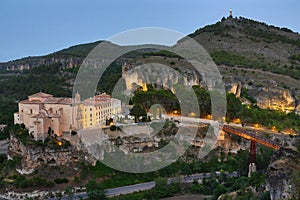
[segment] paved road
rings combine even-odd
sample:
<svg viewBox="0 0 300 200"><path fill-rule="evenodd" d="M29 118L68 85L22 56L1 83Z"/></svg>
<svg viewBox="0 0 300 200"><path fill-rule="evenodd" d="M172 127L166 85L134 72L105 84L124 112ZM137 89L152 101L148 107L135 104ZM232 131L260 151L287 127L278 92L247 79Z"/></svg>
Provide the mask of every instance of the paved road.
<svg viewBox="0 0 300 200"><path fill-rule="evenodd" d="M121 195L128 194L140 191L144 191L149 190L156 186L154 181L150 182L149 182L138 184L121 187L114 188L105 190L106 195L109 197ZM196 174L185 176L169 178L167 180L167 184L170 184L174 182L190 183L194 181L195 180L203 179L204 178L208 178L212 177L212 173L203 173L199 174ZM84 193L79 193L75 194L73 199L81 199L79 198L86 199L88 197L86 192L82 192ZM227 176L232 177L237 177L239 176L238 172L228 173L229 172L224 172ZM216 172L216 176L220 176L221 172ZM69 197L63 197L60 199L65 200L69 199L67 198ZM59 200L59 198L53 198L50 200Z"/></svg>

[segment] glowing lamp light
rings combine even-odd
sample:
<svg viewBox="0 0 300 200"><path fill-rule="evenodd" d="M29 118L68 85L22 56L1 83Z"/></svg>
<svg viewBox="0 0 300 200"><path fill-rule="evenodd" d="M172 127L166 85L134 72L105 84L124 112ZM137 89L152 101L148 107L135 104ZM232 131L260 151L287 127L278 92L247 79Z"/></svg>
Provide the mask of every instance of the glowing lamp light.
<svg viewBox="0 0 300 200"><path fill-rule="evenodd" d="M255 129L256 128L259 128L259 124L254 124Z"/></svg>
<svg viewBox="0 0 300 200"><path fill-rule="evenodd" d="M235 118L234 120L233 118L233 123L240 124L241 123L241 119L237 118Z"/></svg>
<svg viewBox="0 0 300 200"><path fill-rule="evenodd" d="M211 115L207 115L207 119L210 119L208 120L212 119L212 116Z"/></svg>
<svg viewBox="0 0 300 200"><path fill-rule="evenodd" d="M111 121L109 125L112 126L115 124L112 122Z"/></svg>
<svg viewBox="0 0 300 200"><path fill-rule="evenodd" d="M142 84L142 91L146 92L147 91L148 91L147 85L146 84Z"/></svg>
<svg viewBox="0 0 300 200"><path fill-rule="evenodd" d="M58 141L57 143L60 147L61 146L63 145L62 141Z"/></svg>

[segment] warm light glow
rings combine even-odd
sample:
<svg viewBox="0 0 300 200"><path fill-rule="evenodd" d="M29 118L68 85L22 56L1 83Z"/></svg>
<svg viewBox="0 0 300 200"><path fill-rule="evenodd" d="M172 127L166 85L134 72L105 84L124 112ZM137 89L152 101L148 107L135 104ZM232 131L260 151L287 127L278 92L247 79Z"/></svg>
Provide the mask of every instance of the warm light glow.
<svg viewBox="0 0 300 200"><path fill-rule="evenodd" d="M251 108L250 105L247 105L247 108L250 109Z"/></svg>
<svg viewBox="0 0 300 200"><path fill-rule="evenodd" d="M195 117L197 115L193 112L192 112L188 115L191 117Z"/></svg>
<svg viewBox="0 0 300 200"><path fill-rule="evenodd" d="M176 110L172 112L175 114L178 114L178 111Z"/></svg>
<svg viewBox="0 0 300 200"><path fill-rule="evenodd" d="M110 126L114 125L113 121L112 123L111 121L109 125Z"/></svg>
<svg viewBox="0 0 300 200"><path fill-rule="evenodd" d="M271 130L273 131L277 131L276 126L272 126Z"/></svg>
<svg viewBox="0 0 300 200"><path fill-rule="evenodd" d="M57 144L60 146L62 146L63 142L62 144L62 141L58 141Z"/></svg>
<svg viewBox="0 0 300 200"><path fill-rule="evenodd" d="M253 125L255 128L259 128L259 124L255 124Z"/></svg>
<svg viewBox="0 0 300 200"><path fill-rule="evenodd" d="M297 135L297 133L291 128L289 129L287 129L283 131L284 133L292 135Z"/></svg>
<svg viewBox="0 0 300 200"><path fill-rule="evenodd" d="M211 115L207 115L207 119L211 120L212 118L212 116Z"/></svg>
<svg viewBox="0 0 300 200"><path fill-rule="evenodd" d="M239 124L241 123L241 119L237 118L235 118L231 121L234 123Z"/></svg>
<svg viewBox="0 0 300 200"><path fill-rule="evenodd" d="M142 91L146 91L144 92L148 91L147 86L146 84L142 84L141 88L142 86Z"/></svg>

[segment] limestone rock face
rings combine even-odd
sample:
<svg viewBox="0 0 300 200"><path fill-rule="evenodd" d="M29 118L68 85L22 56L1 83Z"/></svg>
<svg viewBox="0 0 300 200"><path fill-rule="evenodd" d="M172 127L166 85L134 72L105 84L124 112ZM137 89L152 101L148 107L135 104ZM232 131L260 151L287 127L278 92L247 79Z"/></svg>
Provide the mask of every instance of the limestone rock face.
<svg viewBox="0 0 300 200"><path fill-rule="evenodd" d="M233 82L225 83L225 87L228 92L234 94L236 97L240 97L241 96L242 84L240 81L236 81L238 82Z"/></svg>
<svg viewBox="0 0 300 200"><path fill-rule="evenodd" d="M256 99L258 107L265 109L269 109L287 111L287 112L294 111L295 107L295 100L292 96L290 91L286 89L267 87L262 87L257 93L254 97Z"/></svg>
<svg viewBox="0 0 300 200"><path fill-rule="evenodd" d="M266 174L266 178L267 186L270 192L271 200L288 199L298 199L300 194L299 180L300 172L299 168L300 156L299 152L289 149L282 148L274 154L271 160L271 164L269 166Z"/></svg>
<svg viewBox="0 0 300 200"><path fill-rule="evenodd" d="M124 78L127 90L131 90L134 84L141 86L145 89L146 84L155 84L159 87L164 87L169 89L174 90L174 84L181 84L193 86L194 85L199 85L201 81L198 74L193 70L186 70L181 72L181 73L174 69L166 67L162 65L154 64L144 64L142 67L138 66L139 67L134 67L130 65L123 66L123 70L122 77Z"/></svg>
<svg viewBox="0 0 300 200"><path fill-rule="evenodd" d="M26 146L21 143L17 138L13 137L10 139L9 154L22 156L22 160L21 165L22 165L22 169L27 170L35 169L40 167L46 164L52 166L57 166L68 165L74 162L78 162L80 161L87 160L82 152L82 151L75 150L73 147L58 149L55 150L47 147L31 146Z"/></svg>

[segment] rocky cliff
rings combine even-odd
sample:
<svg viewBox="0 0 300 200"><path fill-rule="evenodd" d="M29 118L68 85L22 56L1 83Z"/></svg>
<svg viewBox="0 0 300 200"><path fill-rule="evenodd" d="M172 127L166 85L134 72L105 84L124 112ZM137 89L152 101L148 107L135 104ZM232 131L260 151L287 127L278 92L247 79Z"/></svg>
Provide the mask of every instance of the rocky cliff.
<svg viewBox="0 0 300 200"><path fill-rule="evenodd" d="M46 146L40 146L28 145L26 146L15 137L11 137L9 148L9 155L17 155L22 156L21 166L23 171L31 171L42 166L46 164L50 166L59 166L68 165L72 163L86 160L82 151L74 149L73 147L54 149L50 148Z"/></svg>
<svg viewBox="0 0 300 200"><path fill-rule="evenodd" d="M269 166L266 174L267 186L270 192L271 200L290 199L298 199L300 195L300 165L299 167L300 159L300 152L299 154L300 146L300 139L299 137L293 141L293 146L298 148L298 150L295 148L281 148L279 151L275 152L271 160L271 164Z"/></svg>

